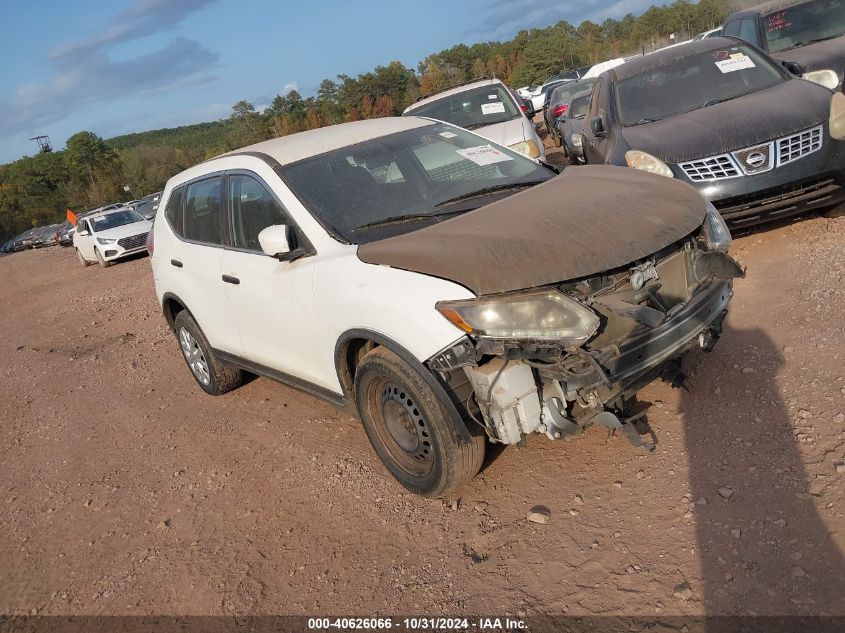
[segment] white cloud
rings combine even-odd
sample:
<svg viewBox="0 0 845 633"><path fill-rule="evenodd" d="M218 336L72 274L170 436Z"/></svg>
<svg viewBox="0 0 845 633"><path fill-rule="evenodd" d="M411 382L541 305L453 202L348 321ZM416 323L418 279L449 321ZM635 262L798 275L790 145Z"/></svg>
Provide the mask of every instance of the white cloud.
<svg viewBox="0 0 845 633"><path fill-rule="evenodd" d="M282 90L282 94L286 95L287 94L293 90L297 90L298 92L298 85L296 81L292 82L291 82L284 85Z"/></svg>

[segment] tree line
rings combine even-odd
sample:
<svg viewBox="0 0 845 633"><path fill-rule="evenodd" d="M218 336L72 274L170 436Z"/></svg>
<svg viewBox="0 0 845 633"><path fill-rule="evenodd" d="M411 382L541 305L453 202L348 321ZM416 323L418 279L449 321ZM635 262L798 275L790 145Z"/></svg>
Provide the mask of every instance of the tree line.
<svg viewBox="0 0 845 633"><path fill-rule="evenodd" d="M234 104L230 117L218 121L125 135L106 140L87 130L69 137L64 150L40 154L0 166L0 237L4 240L26 229L62 220L68 207L79 211L160 191L170 176L211 157L262 140L347 121L398 115L418 98L460 82L483 76L494 76L514 87L541 83L551 75L628 54L650 51L669 42L672 34L676 42L719 25L730 12L732 0L678 0L667 6L652 7L639 16L629 15L597 24L586 20L577 27L565 21L543 28L521 30L509 41L457 45L424 58L415 70L395 61L354 77L345 75L323 80L313 96L304 97L295 90L278 96L261 112L245 99Z"/></svg>

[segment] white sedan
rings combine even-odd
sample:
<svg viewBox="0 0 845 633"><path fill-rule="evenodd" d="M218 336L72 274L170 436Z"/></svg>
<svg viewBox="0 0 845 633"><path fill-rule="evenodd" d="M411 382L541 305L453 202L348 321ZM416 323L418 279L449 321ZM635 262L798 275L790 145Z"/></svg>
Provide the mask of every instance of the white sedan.
<svg viewBox="0 0 845 633"><path fill-rule="evenodd" d="M93 214L79 220L73 236L73 244L80 262L84 267L96 262L106 268L115 260L146 250L146 238L153 224L131 209L126 207Z"/></svg>

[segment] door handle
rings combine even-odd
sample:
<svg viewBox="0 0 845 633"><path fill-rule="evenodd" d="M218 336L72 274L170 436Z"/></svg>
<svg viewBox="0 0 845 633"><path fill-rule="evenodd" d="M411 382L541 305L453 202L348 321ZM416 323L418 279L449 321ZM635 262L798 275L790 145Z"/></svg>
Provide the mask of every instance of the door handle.
<svg viewBox="0 0 845 633"><path fill-rule="evenodd" d="M240 280L236 277L229 275L224 275L226 274L222 275L222 279L224 282L236 285L240 284Z"/></svg>
<svg viewBox="0 0 845 633"><path fill-rule="evenodd" d="M171 259L170 261L171 265L178 268L182 268L184 264L180 261L175 259Z"/></svg>

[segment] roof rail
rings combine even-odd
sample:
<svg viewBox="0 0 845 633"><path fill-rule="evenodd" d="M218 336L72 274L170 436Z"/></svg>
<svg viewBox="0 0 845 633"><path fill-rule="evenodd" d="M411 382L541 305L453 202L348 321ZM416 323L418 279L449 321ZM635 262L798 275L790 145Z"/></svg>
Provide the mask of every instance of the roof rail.
<svg viewBox="0 0 845 633"><path fill-rule="evenodd" d="M419 96L415 101L416 102L430 97L440 93L473 83L481 81L489 80L493 80L498 79L494 76L484 77L479 77L446 87L428 94Z"/></svg>

